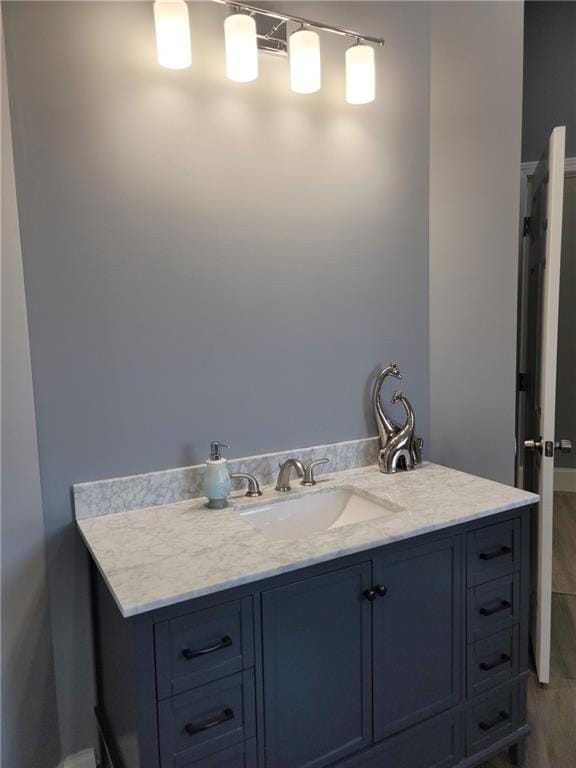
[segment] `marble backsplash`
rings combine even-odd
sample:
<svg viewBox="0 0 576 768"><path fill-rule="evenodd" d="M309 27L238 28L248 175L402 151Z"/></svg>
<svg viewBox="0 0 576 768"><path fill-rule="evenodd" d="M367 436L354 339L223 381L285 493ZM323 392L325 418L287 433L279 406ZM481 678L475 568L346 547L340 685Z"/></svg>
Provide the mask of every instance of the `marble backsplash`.
<svg viewBox="0 0 576 768"><path fill-rule="evenodd" d="M76 519L83 519L183 501L201 496L205 463L193 466L99 481L77 484L73 486L73 493ZM262 487L276 482L279 464L290 457L298 457L305 463L327 456L331 463L316 468L317 475L372 465L376 463L379 444L377 437L356 440L228 460L230 472L247 472L256 476Z"/></svg>

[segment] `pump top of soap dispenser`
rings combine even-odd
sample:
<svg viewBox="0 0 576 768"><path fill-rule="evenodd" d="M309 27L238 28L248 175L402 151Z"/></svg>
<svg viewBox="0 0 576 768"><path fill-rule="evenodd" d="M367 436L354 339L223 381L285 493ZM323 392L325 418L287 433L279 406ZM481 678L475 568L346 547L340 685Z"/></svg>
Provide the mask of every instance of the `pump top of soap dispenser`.
<svg viewBox="0 0 576 768"><path fill-rule="evenodd" d="M210 447L210 461L218 461L222 459L221 448L229 448L230 446L224 443L217 441L212 441Z"/></svg>

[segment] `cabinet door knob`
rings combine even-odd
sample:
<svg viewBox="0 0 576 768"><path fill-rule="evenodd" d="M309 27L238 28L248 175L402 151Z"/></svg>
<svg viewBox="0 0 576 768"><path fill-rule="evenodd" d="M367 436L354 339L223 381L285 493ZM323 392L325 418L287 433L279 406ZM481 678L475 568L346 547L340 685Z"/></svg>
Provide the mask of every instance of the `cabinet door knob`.
<svg viewBox="0 0 576 768"><path fill-rule="evenodd" d="M364 591L364 596L367 600L372 601L376 599L376 597L382 597L387 594L388 588L385 586L378 584L372 586Z"/></svg>

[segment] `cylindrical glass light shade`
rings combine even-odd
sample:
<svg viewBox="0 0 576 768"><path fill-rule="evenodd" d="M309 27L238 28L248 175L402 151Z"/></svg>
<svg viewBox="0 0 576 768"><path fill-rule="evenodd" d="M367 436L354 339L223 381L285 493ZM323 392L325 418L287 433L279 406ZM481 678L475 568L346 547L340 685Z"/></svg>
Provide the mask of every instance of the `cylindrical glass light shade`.
<svg viewBox="0 0 576 768"><path fill-rule="evenodd" d="M227 17L225 21L225 38L226 72L229 79L238 82L248 82L256 79L258 75L258 57L256 23L253 18L245 14L234 14Z"/></svg>
<svg viewBox="0 0 576 768"><path fill-rule="evenodd" d="M351 104L365 104L375 100L375 64L374 49L370 46L357 44L347 49L346 54L346 101Z"/></svg>
<svg viewBox="0 0 576 768"><path fill-rule="evenodd" d="M302 29L293 33L289 39L290 74L291 80L291 87L294 92L305 94L318 91L321 86L321 64L319 35L312 30Z"/></svg>
<svg viewBox="0 0 576 768"><path fill-rule="evenodd" d="M154 5L154 15L158 61L161 66L172 69L183 69L191 66L191 51L189 18L187 4L181 0L155 0Z"/></svg>

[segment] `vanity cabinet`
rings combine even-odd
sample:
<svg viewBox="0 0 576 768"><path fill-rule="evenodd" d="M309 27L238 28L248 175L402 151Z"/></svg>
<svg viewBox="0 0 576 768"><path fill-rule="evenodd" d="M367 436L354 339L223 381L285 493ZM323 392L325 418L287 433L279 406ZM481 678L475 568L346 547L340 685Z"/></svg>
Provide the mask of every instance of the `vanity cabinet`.
<svg viewBox="0 0 576 768"><path fill-rule="evenodd" d="M94 602L98 692L97 715L106 761L115 768L448 768L473 768L505 748L519 764L529 728L526 722L526 689L528 670L528 598L530 509L518 509L348 556L127 619L121 617L101 576L94 570Z"/></svg>
<svg viewBox="0 0 576 768"><path fill-rule="evenodd" d="M371 615L372 605L364 596L371 586L371 563L366 562L265 591L262 596L263 663L266 764L278 768L321 768L370 745L372 732L371 713L371 658L372 652Z"/></svg>
<svg viewBox="0 0 576 768"><path fill-rule="evenodd" d="M463 588L462 559L462 538L456 536L390 553L385 552L374 559L374 579L385 594L376 598L373 604L374 670L374 739L378 741L425 719L455 706L460 701L462 676L461 669L462 640L461 607Z"/></svg>

